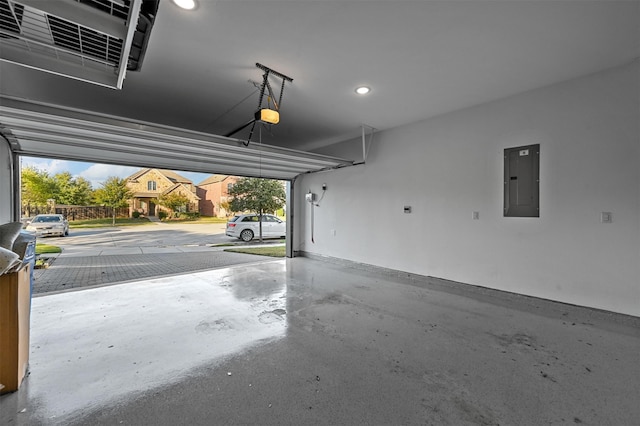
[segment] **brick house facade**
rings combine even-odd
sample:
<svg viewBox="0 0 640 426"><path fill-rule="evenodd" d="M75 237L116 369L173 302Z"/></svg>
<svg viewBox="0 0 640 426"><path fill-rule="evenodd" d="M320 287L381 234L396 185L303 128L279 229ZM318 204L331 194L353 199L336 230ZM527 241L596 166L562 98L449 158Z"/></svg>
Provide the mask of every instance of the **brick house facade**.
<svg viewBox="0 0 640 426"><path fill-rule="evenodd" d="M130 215L135 211L148 216L157 216L159 210L169 211L167 209L156 204L158 197L174 193L178 193L187 196L189 202L185 207L188 212L198 212L200 199L196 193L196 188L193 182L174 172L169 170L147 168L137 172L127 178L127 185L132 192L133 196L130 202Z"/></svg>
<svg viewBox="0 0 640 426"><path fill-rule="evenodd" d="M223 208L224 203L228 201L228 193L231 187L237 182L239 178L235 176L221 175L213 175L199 183L196 188L197 194L200 199L199 205L201 215L206 216L226 217L232 213Z"/></svg>

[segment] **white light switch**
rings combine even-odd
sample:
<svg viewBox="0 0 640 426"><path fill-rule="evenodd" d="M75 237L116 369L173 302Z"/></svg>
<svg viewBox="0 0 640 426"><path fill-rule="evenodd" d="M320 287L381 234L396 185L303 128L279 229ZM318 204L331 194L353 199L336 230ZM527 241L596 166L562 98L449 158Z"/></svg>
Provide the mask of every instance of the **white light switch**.
<svg viewBox="0 0 640 426"><path fill-rule="evenodd" d="M472 214L472 219L475 220L479 220L479 212L477 211L473 211Z"/></svg>
<svg viewBox="0 0 640 426"><path fill-rule="evenodd" d="M602 212L601 215L601 223L612 223L612 213L610 212Z"/></svg>

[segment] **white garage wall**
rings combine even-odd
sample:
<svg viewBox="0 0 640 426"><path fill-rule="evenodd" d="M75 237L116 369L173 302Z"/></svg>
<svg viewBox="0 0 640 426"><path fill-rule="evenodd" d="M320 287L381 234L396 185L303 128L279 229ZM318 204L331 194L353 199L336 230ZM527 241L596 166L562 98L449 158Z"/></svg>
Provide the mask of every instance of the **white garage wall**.
<svg viewBox="0 0 640 426"><path fill-rule="evenodd" d="M294 249L383 267L640 316L640 65L638 61L626 66L376 134L366 165L303 176L296 181L298 226ZM503 149L511 147L540 143L540 218L503 218ZM321 183L327 183L327 192L314 211L314 242L311 242L311 206L303 200L308 190L321 194ZM332 146L322 152L341 156L358 151L360 140ZM613 224L600 224L600 213L613 212ZM411 205L413 213L403 214L403 205ZM472 220L472 211L480 211L480 220Z"/></svg>

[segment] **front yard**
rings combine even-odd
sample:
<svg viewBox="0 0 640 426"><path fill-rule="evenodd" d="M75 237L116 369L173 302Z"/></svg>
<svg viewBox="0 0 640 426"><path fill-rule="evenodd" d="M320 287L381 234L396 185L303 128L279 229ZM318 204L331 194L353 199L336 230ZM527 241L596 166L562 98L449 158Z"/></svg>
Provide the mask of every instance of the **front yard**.
<svg viewBox="0 0 640 426"><path fill-rule="evenodd" d="M109 217L104 219L81 220L69 221L69 225L71 229L90 228L112 227L113 220ZM226 223L228 219L226 218L210 217L201 217L197 218L176 218L163 221L163 223L205 224L210 223ZM150 225L154 224L147 217L140 217L138 218L116 218L115 226L138 226Z"/></svg>
<svg viewBox="0 0 640 426"><path fill-rule="evenodd" d="M69 227L73 229L74 228L92 228L111 227L113 222L113 218L106 218L104 219L80 220L73 221L69 221ZM145 218L116 218L115 225L118 226L133 226L150 225L154 223Z"/></svg>

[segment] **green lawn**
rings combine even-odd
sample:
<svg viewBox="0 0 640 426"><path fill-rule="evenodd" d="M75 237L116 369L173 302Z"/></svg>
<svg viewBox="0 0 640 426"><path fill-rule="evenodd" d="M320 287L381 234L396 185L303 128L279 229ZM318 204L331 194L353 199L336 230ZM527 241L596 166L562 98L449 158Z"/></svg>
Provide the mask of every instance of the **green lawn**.
<svg viewBox="0 0 640 426"><path fill-rule="evenodd" d="M221 218L215 217L203 216L198 218L192 219L185 219L181 220L180 218L167 220L170 222L174 221L187 224L220 223L225 223L229 220L226 218Z"/></svg>
<svg viewBox="0 0 640 426"><path fill-rule="evenodd" d="M114 221L110 218L106 219L80 220L74 221L70 221L69 224L70 228L84 228L107 227L111 227L113 222ZM150 222L147 218L140 218L136 219L130 218L116 218L116 226L129 226L150 225L154 222Z"/></svg>
<svg viewBox="0 0 640 426"><path fill-rule="evenodd" d="M242 248L225 249L224 251L229 252L243 253L250 254L266 256L277 257L285 257L285 246L270 246L268 247Z"/></svg>
<svg viewBox="0 0 640 426"><path fill-rule="evenodd" d="M36 246L35 251L36 255L45 254L57 253L61 253L62 249L59 247L47 244L40 243L36 243Z"/></svg>
<svg viewBox="0 0 640 426"><path fill-rule="evenodd" d="M233 216L226 218L211 217L207 216L203 216L195 219L185 219L180 223L192 223L196 224L203 223L227 223ZM276 216L280 219L284 221L287 219L283 216ZM171 221L180 221L180 217L176 219L171 219Z"/></svg>
<svg viewBox="0 0 640 426"><path fill-rule="evenodd" d="M112 218L107 219L79 220L69 222L71 228L84 228L107 227L112 227ZM166 222L175 222L187 224L227 223L228 218L206 217L201 217L194 219L171 219ZM116 218L116 226L132 226L149 225L154 223L146 218L142 217L137 219L131 218Z"/></svg>

